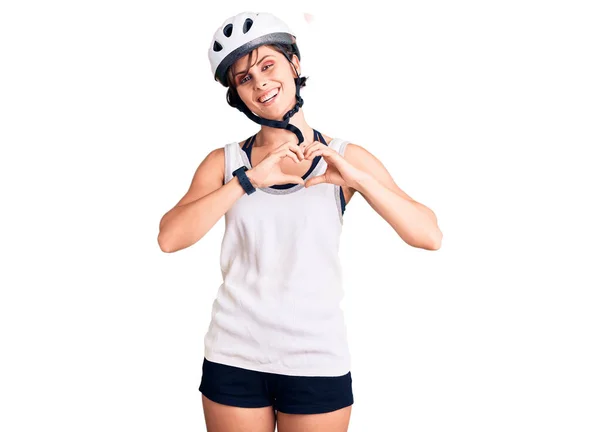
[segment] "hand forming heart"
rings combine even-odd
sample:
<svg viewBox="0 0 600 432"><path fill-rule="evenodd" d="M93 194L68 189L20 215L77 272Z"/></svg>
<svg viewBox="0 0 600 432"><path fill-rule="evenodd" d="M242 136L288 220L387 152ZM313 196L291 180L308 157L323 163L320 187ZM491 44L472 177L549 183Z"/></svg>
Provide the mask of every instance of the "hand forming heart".
<svg viewBox="0 0 600 432"><path fill-rule="evenodd" d="M355 188L359 179L366 174L352 165L341 155L336 151L324 144L318 141L314 141L308 144L304 143L300 144L300 150L304 155L306 160L311 160L320 155L324 158L327 164L327 168L324 174L306 180L304 186L307 187L322 183L329 183L341 186L347 186Z"/></svg>

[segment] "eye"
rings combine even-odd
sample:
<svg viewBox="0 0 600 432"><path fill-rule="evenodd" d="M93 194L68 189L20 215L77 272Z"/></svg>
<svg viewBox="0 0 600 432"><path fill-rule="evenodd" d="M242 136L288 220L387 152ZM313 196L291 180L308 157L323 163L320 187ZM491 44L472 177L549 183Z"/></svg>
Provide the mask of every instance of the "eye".
<svg viewBox="0 0 600 432"><path fill-rule="evenodd" d="M240 82L240 84L244 84L246 81L247 83L246 78L252 75L249 74L245 76ZM263 71L266 67L267 68L271 66L274 66L274 64L268 64L263 67Z"/></svg>

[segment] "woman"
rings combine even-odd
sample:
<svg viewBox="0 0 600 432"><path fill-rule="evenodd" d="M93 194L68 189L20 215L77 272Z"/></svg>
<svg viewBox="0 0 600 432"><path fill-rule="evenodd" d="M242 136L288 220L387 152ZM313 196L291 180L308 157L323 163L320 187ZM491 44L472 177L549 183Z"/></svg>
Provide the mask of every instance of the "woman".
<svg viewBox="0 0 600 432"><path fill-rule="evenodd" d="M307 80L301 76L300 54L292 30L272 14L244 12L226 20L216 31L209 49L209 58L215 79L228 89L227 101L261 126L257 134L241 142L233 142L212 151L198 167L188 192L161 220L158 240L162 251L173 252L188 247L204 236L224 214L226 222L220 261L223 279L212 308L211 322L205 337L205 356L200 388L208 431L274 431L276 422L279 432L307 430L347 431L353 399L350 360L343 314L339 306L343 295L338 249L345 208L356 191L412 246L433 250L440 247L441 235L434 212L412 199L397 186L381 162L359 145L325 135L309 126L304 119L300 90Z"/></svg>

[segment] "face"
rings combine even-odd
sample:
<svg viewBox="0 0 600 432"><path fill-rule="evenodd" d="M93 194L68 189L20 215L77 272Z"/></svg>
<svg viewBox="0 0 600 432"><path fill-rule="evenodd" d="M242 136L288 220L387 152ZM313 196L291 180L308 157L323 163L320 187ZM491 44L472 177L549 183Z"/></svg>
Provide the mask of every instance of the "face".
<svg viewBox="0 0 600 432"><path fill-rule="evenodd" d="M278 51L268 46L260 46L256 51L239 59L233 64L232 69L236 89L240 97L249 109L260 117L272 119L281 119L286 112L293 108L296 102L296 87L294 79L297 75L292 66L285 56ZM261 97L276 90L278 95L265 103L261 102ZM297 58L294 54L292 60L300 75L300 66ZM246 71L250 61L252 66Z"/></svg>

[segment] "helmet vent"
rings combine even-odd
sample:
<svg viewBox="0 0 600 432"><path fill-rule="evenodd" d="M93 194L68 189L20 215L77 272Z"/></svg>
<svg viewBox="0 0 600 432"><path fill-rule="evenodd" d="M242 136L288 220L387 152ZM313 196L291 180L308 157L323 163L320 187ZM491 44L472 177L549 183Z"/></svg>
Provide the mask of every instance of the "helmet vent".
<svg viewBox="0 0 600 432"><path fill-rule="evenodd" d="M216 52L218 52L222 50L223 48L221 44L218 43L220 42L215 41L213 46L213 50Z"/></svg>
<svg viewBox="0 0 600 432"><path fill-rule="evenodd" d="M244 34L248 32L252 26L253 24L253 23L252 19L248 18L247 18L244 23L243 28L243 32Z"/></svg>
<svg viewBox="0 0 600 432"><path fill-rule="evenodd" d="M232 33L233 26L232 24L228 24L223 30L223 32L226 37L230 37Z"/></svg>

